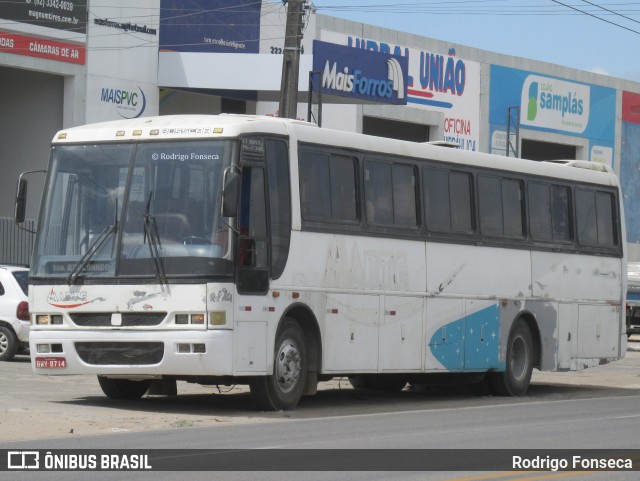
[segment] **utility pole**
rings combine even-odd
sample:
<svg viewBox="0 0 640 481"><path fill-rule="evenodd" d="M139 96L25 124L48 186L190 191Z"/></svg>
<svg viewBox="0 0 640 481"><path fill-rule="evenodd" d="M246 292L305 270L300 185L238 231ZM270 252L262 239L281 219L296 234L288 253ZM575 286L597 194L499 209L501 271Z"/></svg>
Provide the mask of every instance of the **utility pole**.
<svg viewBox="0 0 640 481"><path fill-rule="evenodd" d="M288 6L282 69L281 87L279 107L279 116L285 118L291 118L295 119L297 116L297 106L299 69L303 22L302 22L306 0L288 0Z"/></svg>

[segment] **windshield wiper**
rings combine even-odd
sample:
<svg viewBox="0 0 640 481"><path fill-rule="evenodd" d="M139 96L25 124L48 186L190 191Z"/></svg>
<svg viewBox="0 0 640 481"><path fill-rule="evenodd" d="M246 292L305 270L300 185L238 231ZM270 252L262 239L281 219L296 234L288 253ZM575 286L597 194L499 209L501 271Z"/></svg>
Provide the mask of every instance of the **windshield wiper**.
<svg viewBox="0 0 640 481"><path fill-rule="evenodd" d="M150 255L153 261L156 275L161 285L168 284L166 277L163 260L160 252L161 244L156 222L155 217L150 214L150 209L153 191L150 191L143 218L143 226L144 232L143 243L146 243L148 237Z"/></svg>
<svg viewBox="0 0 640 481"><path fill-rule="evenodd" d="M117 221L118 211L118 199L115 200L114 215L114 220L112 225L106 225L103 230L90 246L88 248L86 252L77 263L67 279L69 285L74 284L82 271L99 250L111 234L117 232L118 220Z"/></svg>
<svg viewBox="0 0 640 481"><path fill-rule="evenodd" d="M97 252L98 252L109 236L117 231L117 222L112 225L107 225L100 234L90 246L87 251L77 263L67 279L69 285L74 284L82 271Z"/></svg>

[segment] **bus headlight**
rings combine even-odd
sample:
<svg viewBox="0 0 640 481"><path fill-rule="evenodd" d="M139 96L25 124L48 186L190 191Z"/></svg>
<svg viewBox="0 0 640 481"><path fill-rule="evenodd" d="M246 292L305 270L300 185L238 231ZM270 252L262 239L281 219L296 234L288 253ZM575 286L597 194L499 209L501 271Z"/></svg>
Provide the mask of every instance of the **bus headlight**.
<svg viewBox="0 0 640 481"><path fill-rule="evenodd" d="M226 311L214 311L210 313L210 325L215 326L221 326L226 325Z"/></svg>
<svg viewBox="0 0 640 481"><path fill-rule="evenodd" d="M190 324L195 325L205 325L205 314L175 314L175 324L186 325Z"/></svg>

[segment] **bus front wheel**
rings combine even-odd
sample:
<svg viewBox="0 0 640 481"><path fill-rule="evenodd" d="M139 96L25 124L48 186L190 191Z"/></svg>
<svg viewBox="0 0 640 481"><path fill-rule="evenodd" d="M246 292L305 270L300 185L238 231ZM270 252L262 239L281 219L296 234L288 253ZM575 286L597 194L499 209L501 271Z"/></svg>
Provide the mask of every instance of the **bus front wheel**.
<svg viewBox="0 0 640 481"><path fill-rule="evenodd" d="M304 334L298 323L291 319L286 319L282 324L276 339L274 355L274 371L273 375L251 378L250 385L251 393L259 409L266 410L291 410L297 405L304 391L308 370L308 361Z"/></svg>
<svg viewBox="0 0 640 481"><path fill-rule="evenodd" d="M527 323L522 319L518 319L513 325L509 335L506 357L506 368L504 372L492 372L488 373L490 384L494 392L499 395L506 396L521 396L525 394L528 389L532 374L534 359L534 346L533 337L530 329Z"/></svg>
<svg viewBox="0 0 640 481"><path fill-rule="evenodd" d="M150 380L135 381L127 379L115 379L102 376L98 376L98 381L103 392L108 398L116 400L133 400L140 399L147 391L151 383Z"/></svg>

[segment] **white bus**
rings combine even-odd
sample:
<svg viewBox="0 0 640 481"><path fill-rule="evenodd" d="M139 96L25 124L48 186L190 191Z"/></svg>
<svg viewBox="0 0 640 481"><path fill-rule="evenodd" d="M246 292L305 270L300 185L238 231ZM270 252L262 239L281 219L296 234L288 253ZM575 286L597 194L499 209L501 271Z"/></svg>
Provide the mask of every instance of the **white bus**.
<svg viewBox="0 0 640 481"><path fill-rule="evenodd" d="M50 375L95 374L109 399L134 399L148 393L174 393L177 380L206 384L248 384L260 409L294 409L302 395L315 393L319 381L346 375L357 388L398 390L438 373L466 373L486 378L497 395L523 395L528 388L533 368L553 371L576 370L622 358L626 349L624 300L626 287L625 232L619 181L606 165L577 161L564 163L536 162L330 130L297 121L264 117L222 115L218 116L173 116L117 121L62 130L54 137L30 272L31 352L34 373ZM20 181L15 220L23 219L26 182Z"/></svg>

